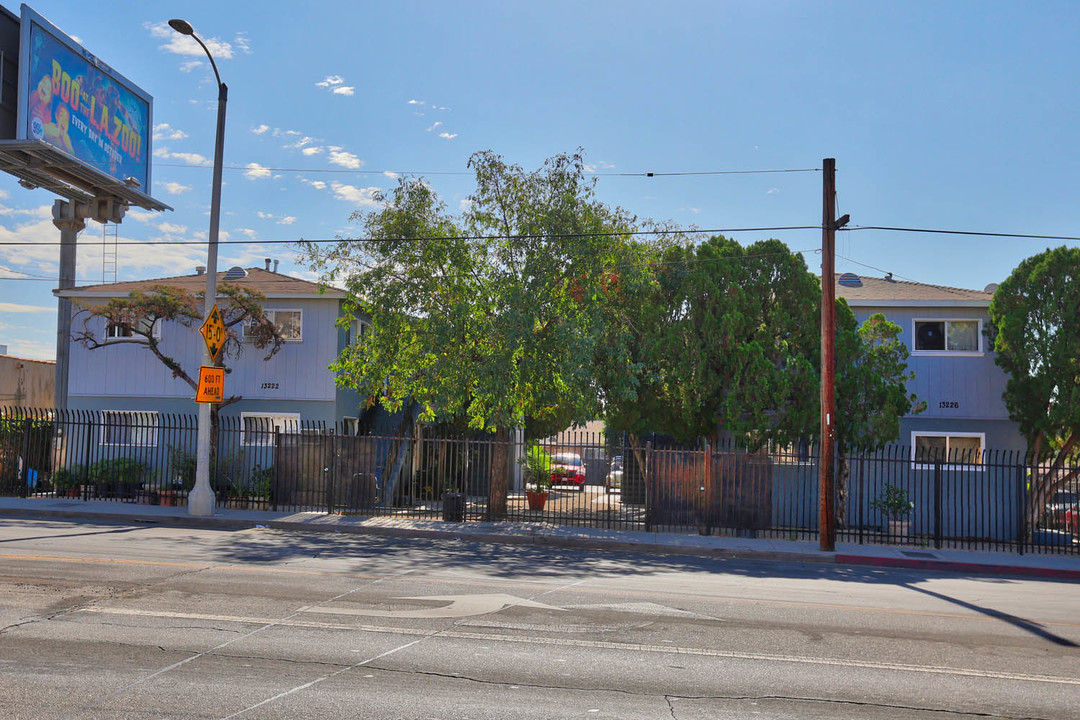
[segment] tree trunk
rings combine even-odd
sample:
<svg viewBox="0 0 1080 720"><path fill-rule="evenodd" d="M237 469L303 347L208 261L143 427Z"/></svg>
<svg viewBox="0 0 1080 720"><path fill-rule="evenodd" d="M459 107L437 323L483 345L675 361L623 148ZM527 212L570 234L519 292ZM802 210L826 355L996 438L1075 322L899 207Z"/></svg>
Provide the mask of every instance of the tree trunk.
<svg viewBox="0 0 1080 720"><path fill-rule="evenodd" d="M838 443L836 453L836 481L837 499L835 511L836 524L840 527L846 527L846 512L849 493L850 466L844 445Z"/></svg>
<svg viewBox="0 0 1080 720"><path fill-rule="evenodd" d="M398 428L397 439L394 445L394 458L389 476L384 484L383 493L383 506L392 506L396 487L399 481L411 444L415 414L415 403L409 401L403 407L402 418Z"/></svg>
<svg viewBox="0 0 1080 720"><path fill-rule="evenodd" d="M508 495L509 466L511 454L510 449L510 436L508 430L503 429L496 431L491 464L491 471L490 490L487 519L494 520L505 517L507 513Z"/></svg>

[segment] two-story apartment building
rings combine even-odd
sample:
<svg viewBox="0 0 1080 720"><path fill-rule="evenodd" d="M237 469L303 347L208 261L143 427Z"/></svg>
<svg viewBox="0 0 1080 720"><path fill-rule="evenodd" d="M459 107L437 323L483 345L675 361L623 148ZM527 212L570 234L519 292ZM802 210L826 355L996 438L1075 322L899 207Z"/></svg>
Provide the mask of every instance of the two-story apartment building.
<svg viewBox="0 0 1080 720"><path fill-rule="evenodd" d="M1026 444L1015 423L1010 420L1002 397L1008 378L996 364L984 330L989 322L988 308L993 295L994 285L980 291L894 280L890 275L884 278L863 277L848 273L834 277L837 296L844 297L860 323L877 312L902 328L901 339L907 344L910 354L908 365L914 376L907 388L927 404L923 412L902 419L899 443L911 446L916 457L932 452L945 452L952 456L967 454L975 455L986 449L1024 451Z"/></svg>
<svg viewBox="0 0 1080 720"><path fill-rule="evenodd" d="M278 428L295 427L304 422L329 424L356 417L362 412L360 398L353 392L337 388L329 365L366 325L358 319L345 330L335 325L342 312L343 291L271 271L269 259L265 268L234 268L218 273L218 286L228 283L264 294L264 309L283 334L285 344L270 360L264 360L265 352L246 345L240 358L226 362L232 371L226 377L225 396L240 395L243 399L222 409L222 415L242 418L245 424L273 425ZM70 339L70 370L67 382L69 409L99 411L121 418L127 413L195 413L192 387L174 376L154 355L136 343L121 343L91 350ZM190 275L88 286L55 292L85 307L162 284L196 293L205 291L206 276L200 267ZM163 322L153 329L163 353L175 359L193 377L201 362L204 342L196 327L188 328L177 323ZM104 320L76 310L72 330L82 330L83 324L99 338L107 339L118 330L106 327Z"/></svg>

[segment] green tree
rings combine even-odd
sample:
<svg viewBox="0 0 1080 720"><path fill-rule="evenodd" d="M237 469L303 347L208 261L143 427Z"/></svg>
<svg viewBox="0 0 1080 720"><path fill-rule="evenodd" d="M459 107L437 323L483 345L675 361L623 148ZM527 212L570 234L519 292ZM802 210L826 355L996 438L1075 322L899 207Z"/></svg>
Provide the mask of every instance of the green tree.
<svg viewBox="0 0 1080 720"><path fill-rule="evenodd" d="M499 441L495 460L492 513L504 513L509 460L504 455L511 427L590 420L599 410L592 363L605 328L612 274L635 224L631 215L597 201L580 152L548 159L539 170L530 173L490 152L475 153L468 163L476 175L476 187L462 216L453 216L423 180L403 178L392 192L379 196L380 209L352 217L362 223L363 240L343 239L326 252L305 244L308 261L325 281L343 283L348 293L347 312L361 311L371 318L372 328L359 345L346 349L334 366L342 383L394 411L407 402L418 403L423 420L465 419L470 427L495 433Z"/></svg>
<svg viewBox="0 0 1080 720"><path fill-rule="evenodd" d="M1031 478L1028 486L1029 532L1040 519L1050 496L1077 475L1077 468L1068 461L1076 458L1080 427L1080 325L1077 321L1080 302L1080 248L1063 247L1045 251L1024 260L998 288L989 307L991 325L987 332L992 340L997 363L1009 376L1004 397L1010 415L1026 438L1031 464Z"/></svg>
<svg viewBox="0 0 1080 720"><path fill-rule="evenodd" d="M718 430L731 433L752 450L772 441L789 442L804 434L814 415L817 377L814 361L817 331L814 323L805 322L819 292L816 278L808 272L803 259L777 240L759 241L747 247L719 235L696 245L684 242L666 249L657 263L651 298L635 301L637 341L641 344L640 360L635 365L640 393L610 407L607 415L616 427L625 430L652 428L686 440L715 434Z"/></svg>
<svg viewBox="0 0 1080 720"><path fill-rule="evenodd" d="M902 328L886 319L881 313L874 313L859 327L844 298L838 298L836 317L836 414L835 427L837 505L836 515L839 525L845 525L850 472L849 453L874 452L898 438L900 419L909 413L920 413L926 405L907 392L907 382L915 377L907 368L909 352L905 343L899 339Z"/></svg>

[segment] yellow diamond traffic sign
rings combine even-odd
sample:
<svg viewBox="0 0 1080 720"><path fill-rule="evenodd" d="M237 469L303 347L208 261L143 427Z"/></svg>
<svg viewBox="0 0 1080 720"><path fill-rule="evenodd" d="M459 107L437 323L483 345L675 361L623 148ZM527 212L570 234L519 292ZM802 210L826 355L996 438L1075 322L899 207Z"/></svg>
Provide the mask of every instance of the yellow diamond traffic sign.
<svg viewBox="0 0 1080 720"><path fill-rule="evenodd" d="M216 362L225 344L227 333L221 314L217 305L215 303L209 315L201 326L200 330L205 342L212 361Z"/></svg>

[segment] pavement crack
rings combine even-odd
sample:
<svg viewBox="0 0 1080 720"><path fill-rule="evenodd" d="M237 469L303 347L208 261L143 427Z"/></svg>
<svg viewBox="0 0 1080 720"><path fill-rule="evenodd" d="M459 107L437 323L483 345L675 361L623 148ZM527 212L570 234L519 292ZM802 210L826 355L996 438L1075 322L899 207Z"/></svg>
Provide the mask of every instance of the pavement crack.
<svg viewBox="0 0 1080 720"><path fill-rule="evenodd" d="M713 695L691 696L664 694L663 698L667 704L672 718L676 720L675 701L711 700L740 702L758 701L797 702L909 711L939 714L945 716L978 717L994 718L1002 720L1053 720L1053 718L1024 715L1005 715L968 709L959 710L830 698L775 695ZM655 693L644 692L608 687L573 687L536 683L490 680L453 673L406 669L389 668L368 663L364 669L397 674L438 677L443 679L458 680L486 685L491 685L549 690L575 690L585 692L602 692L639 697L658 697Z"/></svg>

